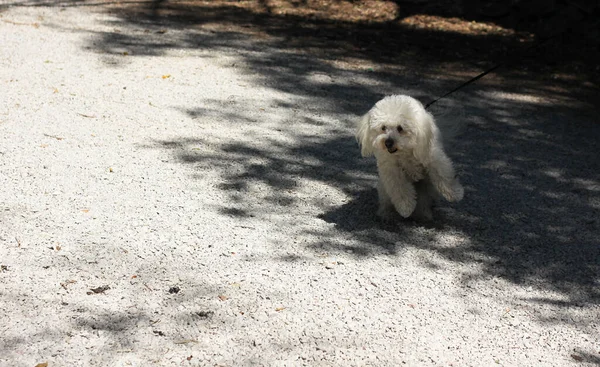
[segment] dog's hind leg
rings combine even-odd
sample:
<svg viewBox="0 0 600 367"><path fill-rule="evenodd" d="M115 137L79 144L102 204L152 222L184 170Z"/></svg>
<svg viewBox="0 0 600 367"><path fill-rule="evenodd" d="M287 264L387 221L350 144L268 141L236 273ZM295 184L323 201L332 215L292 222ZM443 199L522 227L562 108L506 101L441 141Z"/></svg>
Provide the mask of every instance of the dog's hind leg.
<svg viewBox="0 0 600 367"><path fill-rule="evenodd" d="M415 186L417 194L417 202L416 207L411 217L418 221L429 221L433 220L432 205L433 207L433 199L430 192L430 183L426 180L422 180L415 183Z"/></svg>
<svg viewBox="0 0 600 367"><path fill-rule="evenodd" d="M378 182L377 188L379 201L379 207L377 213L379 217L385 220L391 219L395 212L394 206L382 183L380 178Z"/></svg>
<svg viewBox="0 0 600 367"><path fill-rule="evenodd" d="M464 189L456 177L452 163L449 157L444 153L442 149L436 148L432 157L429 167L428 172L431 182L438 192L447 200L451 202L460 201L464 195Z"/></svg>

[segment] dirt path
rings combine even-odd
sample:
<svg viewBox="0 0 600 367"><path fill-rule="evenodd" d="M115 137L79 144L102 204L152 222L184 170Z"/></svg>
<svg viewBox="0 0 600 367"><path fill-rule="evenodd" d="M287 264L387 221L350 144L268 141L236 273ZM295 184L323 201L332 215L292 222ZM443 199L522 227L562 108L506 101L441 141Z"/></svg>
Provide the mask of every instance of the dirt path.
<svg viewBox="0 0 600 367"><path fill-rule="evenodd" d="M345 366L565 366L600 365L599 317L600 223L600 163L597 152L600 130L594 105L595 83L558 72L533 77L522 69L511 69L464 90L437 104L433 112L441 118L462 118L468 127L451 152L466 189L466 199L458 205L440 205L434 227L405 222L383 227L375 219L375 162L361 159L353 135L353 120L384 94L405 93L429 99L478 71L480 66L422 44L391 57L369 48L365 33L358 33L359 45L336 40L336 32L358 32L341 23L323 37L301 37L302 27L288 33L232 9L203 9L196 18L124 11L93 2L51 4L22 3L0 8L0 366L137 366L141 365L174 366L318 365ZM486 43L458 32L454 42ZM405 42L422 31L406 29ZM500 33L487 41L508 44ZM245 24L242 16L257 20L256 27ZM230 23L220 21L224 13L233 17Z"/></svg>

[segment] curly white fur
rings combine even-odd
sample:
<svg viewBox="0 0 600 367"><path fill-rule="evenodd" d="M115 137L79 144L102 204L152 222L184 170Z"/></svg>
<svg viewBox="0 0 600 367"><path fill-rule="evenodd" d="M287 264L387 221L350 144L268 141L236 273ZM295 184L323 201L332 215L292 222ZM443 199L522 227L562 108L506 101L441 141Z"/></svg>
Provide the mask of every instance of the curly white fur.
<svg viewBox="0 0 600 367"><path fill-rule="evenodd" d="M432 219L432 200L439 195L452 202L459 201L464 197L464 190L457 178L451 161L444 151L439 130L432 115L426 111L422 104L414 98L403 95L393 95L380 100L371 110L360 119L356 136L361 148L361 152L364 157L375 155L379 174L378 192L380 205L378 215L385 218L389 217L394 208L404 218L412 216L418 219Z"/></svg>

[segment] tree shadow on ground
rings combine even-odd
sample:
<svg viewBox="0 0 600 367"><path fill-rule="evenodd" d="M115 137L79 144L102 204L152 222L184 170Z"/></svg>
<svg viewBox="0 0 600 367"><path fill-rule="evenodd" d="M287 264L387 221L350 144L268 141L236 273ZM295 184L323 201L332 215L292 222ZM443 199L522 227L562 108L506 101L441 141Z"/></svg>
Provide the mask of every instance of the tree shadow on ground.
<svg viewBox="0 0 600 367"><path fill-rule="evenodd" d="M208 170L233 161L237 169L222 169L224 183L219 187L239 203L250 200L244 193L249 182L259 182L272 190L264 199L289 208L295 201L294 186L305 178L336 187L354 199L340 207L325 209L323 220L336 224L339 231L350 233L364 245L354 253L368 255L374 245L395 254L398 242L429 248L454 261L481 263L486 276L498 276L520 284L530 284L565 294L571 305L598 304L597 275L600 270L598 181L599 164L594 148L600 137L597 124L590 122L598 96L589 69L567 69L566 55L557 58L556 49L568 43L566 37L520 61L519 66L500 70L501 79L493 78L470 90L472 97L460 103L472 118L469 128L452 153L468 190L464 203L451 207L443 206L438 209L441 230L455 231L469 238L468 244L457 247L440 246L434 241L422 241L423 227L410 224L385 230L373 218L373 162L359 159L353 138L347 131L339 130L312 137L289 132L294 144L284 146L273 140L267 147L241 141L223 145L214 153L177 151L181 161ZM468 71L489 64L532 41L525 33L500 31L486 34L423 28L387 19L380 21L356 21L276 14L271 10L247 8L229 3L161 3L159 9L146 6L117 8L112 25L152 30L151 34L97 34L94 46L110 53L133 48L133 54L156 55L173 48L222 51L240 58L244 65L234 65L256 82L303 99L304 103L276 106L303 110L299 117L317 124L317 120L306 115L310 108L326 114L362 113L385 92L400 89L405 93L420 94L424 100L468 77ZM217 108L224 120L259 123L241 113L242 105ZM236 216L251 215L254 209L242 206L222 209ZM192 108L187 112L200 118L207 110ZM531 71L539 67L549 74L542 76ZM318 246L334 248L340 244L325 242ZM541 101L521 97L541 95ZM182 142L161 142L165 147ZM580 112L588 115L572 120ZM153 33L166 28L167 33Z"/></svg>
<svg viewBox="0 0 600 367"><path fill-rule="evenodd" d="M232 2L163 2L159 4L121 5L110 8L113 16L106 24L120 30L92 34L87 48L120 57L126 50L131 56L162 55L173 49L200 50L209 58L212 50L231 55L243 62L233 66L255 83L295 96L295 102L283 102L273 108L302 111L295 116L305 124L324 125L325 132L317 136L304 135L293 130L281 130L293 143L255 144L250 140L221 144L213 151L191 150L190 145L204 142L194 136L184 140L158 142L164 148L174 149L179 160L202 171L217 169L224 180L219 188L239 205L221 209L236 216L252 215L261 204L252 200L262 199L287 210L296 202L295 184L307 179L334 187L352 198L350 202L335 208L323 206L322 220L336 224L337 233L346 233L362 245L355 248L358 256L371 254L374 247L396 254L399 244L429 249L453 261L483 265L482 277L497 276L518 284L527 284L564 295L568 305L599 305L600 293L597 286L600 269L599 224L600 166L595 147L600 138L595 112L598 99L596 76L597 45L582 65L569 58L582 53L556 52L571 41L568 35L520 60L517 66L500 70L500 76L483 81L459 102L469 117L470 126L451 152L467 189L465 201L453 207L442 205L438 210L439 230L460 234L468 239L459 246L446 246L435 241L435 232L414 224L383 228L373 219L375 170L372 161L360 159L350 129L352 123L339 124L314 118L319 113L338 117L362 113L383 94L391 92L421 94L425 102L513 51L532 44L536 37L519 31L491 28L483 33L473 33L471 29L442 29L399 22L395 14L391 19L355 21L297 14L277 14L272 10L240 6ZM244 113L244 104L192 107L187 112L200 120L209 112L231 122L242 121L257 125L261 122ZM252 181L270 189L259 199L245 193ZM343 250L343 245L325 238L320 247ZM526 96L543 96L537 100L526 100Z"/></svg>
<svg viewBox="0 0 600 367"><path fill-rule="evenodd" d="M482 87L461 106L469 113L467 129L453 145L451 153L466 187L466 199L457 205L439 204L436 222L428 227L404 220L397 224L381 224L375 218L376 203L374 162L370 159L360 159L354 137L343 131L315 136L304 135L295 130L281 132L293 142L282 143L276 139L250 139L221 144L210 155L203 149L201 140L160 142L165 147L177 147L176 155L181 162L194 165L200 175L205 170L219 170L223 181L218 188L230 196L236 206L223 208L224 212L240 217L260 217L263 210L287 212L296 210L300 199L295 188L303 182L317 182L338 189L351 199L344 204L331 206L316 201L312 204L322 209L321 219L336 226L334 232L306 232L321 239L307 246L316 251L351 251L358 257L379 253L398 254L404 246L430 250L454 262L478 264L482 270L478 278L499 277L515 283L562 294L566 306L598 305L600 297L597 285L600 268L600 247L597 242L600 231L600 164L594 147L600 139L600 127L587 116L578 116L568 107L537 101L514 101L511 92L498 96L495 89ZM238 106L224 112L232 123L245 122L244 109ZM440 240L441 233L462 238L458 245L449 245ZM255 183L267 189L256 195L249 190ZM536 301L555 305L556 299L550 297ZM352 245L338 241L338 237L352 239ZM465 282L478 280L465 277ZM192 145L201 147L191 151Z"/></svg>
<svg viewBox="0 0 600 367"><path fill-rule="evenodd" d="M467 68L484 68L506 59L516 59L516 67L521 69L524 65L548 71L568 71L584 79L597 78L597 65L600 55L595 28L595 14L600 10L599 6L575 6L569 2L554 1L542 11L536 11L521 1L509 8L505 16L486 17L486 12L468 3L458 7L455 2L442 0L428 2L398 1L364 2L342 1L325 3L315 0L306 2L286 1L274 3L263 1L128 1L116 3L85 1L32 1L9 2L3 6L86 6L107 9L116 18L105 21L107 25L114 26L116 30L98 33L89 47L105 53L119 55L126 49L133 55L159 55L174 48L187 49L235 48L240 53L260 50L264 47L271 47L281 51L288 50L287 56L300 55L330 63L353 59L403 67L404 74L421 73L433 75L454 65L459 70ZM548 38L547 32L558 37L550 43L529 52L521 52L541 39ZM213 40L198 34L199 30L208 31L209 35L218 36L219 42ZM120 27L141 28L142 32L121 32ZM187 31L184 37L174 36L173 31ZM271 60L281 66L280 60Z"/></svg>
<svg viewBox="0 0 600 367"><path fill-rule="evenodd" d="M465 201L451 208L442 208L437 212L440 225L458 230L469 237L468 243L457 247L449 247L433 242L424 246L453 261L478 263L484 267L483 276L497 276L518 284L524 284L558 292L566 297L565 305L583 306L600 303L600 292L597 287L600 270L600 246L598 240L600 228L600 162L594 147L600 140L600 128L595 122L575 121L568 118L569 111L555 107L518 105L518 109L509 111L512 107L494 100L486 101L484 110L475 113L479 121L472 123L458 145L456 160L467 189ZM369 223L366 213L360 209L375 195L369 193L325 214L324 219L337 224L341 230L358 232L365 242L377 242L378 230L360 232ZM538 302L555 302L549 298Z"/></svg>
<svg viewBox="0 0 600 367"><path fill-rule="evenodd" d="M167 352L173 344L197 343L208 334L213 337L211 330L231 322L227 309L220 306L219 294L227 293L228 288L206 279L198 280L196 275L178 279L181 289L176 292L150 287L141 282L131 282L129 288L122 283L103 293L88 296L101 298L96 301L83 300L73 293L81 292L82 288L63 290L59 307L55 299L47 302L56 305L58 313L52 320L60 319L61 323L48 324L47 320L32 316L35 326L24 329L8 328L0 341L0 363L5 360L14 365L34 357L39 358L52 364L65 365L63 353L64 344L56 341L75 342L96 353L81 353L79 361L82 365L121 365L130 363L128 353L145 348ZM38 309L37 301L15 293L2 292L3 301L7 304L24 306L23 310ZM236 306L245 309L256 306L252 302L245 303L243 299L235 299ZM267 289L261 289L265 297L276 297L277 293ZM31 352L31 344L35 345L33 354L23 355L24 351ZM149 266L148 273L161 267ZM27 323L17 319L17 325ZM112 292L118 292L117 297ZM156 353L149 354L158 357Z"/></svg>
<svg viewBox="0 0 600 367"><path fill-rule="evenodd" d="M386 86L401 86L404 93L419 94L426 103L487 68L505 60L509 64L495 71L502 77L519 82L525 77L535 91L547 93L549 86L561 85L567 88L562 92L573 99L595 104L598 98L593 81L598 81L597 65L600 58L600 47L588 28L594 22L588 20L598 9L593 6L578 10L559 1L553 2L551 11L535 16L527 9L525 17L514 11L503 17L489 17L443 0L422 4L411 1L386 1L371 3L340 1L325 5L318 1L273 3L262 1L158 1L109 3L86 1L36 1L11 2L4 6L88 6L111 15L104 23L113 30L90 32L89 42L84 49L102 54L107 63L118 67L131 57L164 55L173 50L203 50L202 57L212 57L214 50L244 61L228 65L245 73L256 82L277 90L313 99L316 108L335 106L337 111L364 112L372 102L381 96ZM566 24L556 25L553 30L560 35L550 42L538 44L542 33L536 25L550 15L563 14L563 7L580 14ZM51 24L47 26L66 29L66 25ZM523 2L517 2L518 6L527 8ZM360 94L364 97L358 101L355 97ZM365 79L352 78L358 74Z"/></svg>
<svg viewBox="0 0 600 367"><path fill-rule="evenodd" d="M461 2L442 0L425 2L409 0L380 1L376 2L346 1L324 2L319 0L274 2L261 0L231 1L226 0L204 1L159 0L115 2L75 0L32 0L7 2L1 5L5 8L15 6L110 7L111 12L130 25L151 26L162 26L168 29L189 29L200 26L210 26L220 32L227 30L238 32L245 28L255 35L280 37L280 47L314 47L313 52L320 51L358 55L381 62L389 56L393 62L399 57L424 55L421 60L446 62L458 57L464 62L469 58L473 61L495 61L509 50L514 52L520 43L569 32L571 38L561 40L545 52L538 51L536 57L544 64L551 62L564 64L574 62L595 64L599 55L596 27L600 6L592 1L570 1L552 0L541 4L524 1L505 1L483 2L479 0L468 0ZM106 43L116 42L107 34ZM588 60L594 54L594 60Z"/></svg>

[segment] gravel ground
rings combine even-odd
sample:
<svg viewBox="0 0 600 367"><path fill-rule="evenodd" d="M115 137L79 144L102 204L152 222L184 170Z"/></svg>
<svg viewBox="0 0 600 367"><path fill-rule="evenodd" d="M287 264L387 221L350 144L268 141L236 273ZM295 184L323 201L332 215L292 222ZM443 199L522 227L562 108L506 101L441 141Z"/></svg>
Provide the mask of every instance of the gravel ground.
<svg viewBox="0 0 600 367"><path fill-rule="evenodd" d="M600 132L595 108L571 95L576 88L590 95L595 87L557 77L553 85L543 85L522 75L508 82L484 81L435 106L439 118L459 116L467 125L451 152L466 189L465 200L457 205L440 204L433 226L406 222L383 226L376 221L375 162L361 158L353 136L353 120L384 94L432 95L457 82L440 76L424 81L407 71L393 74L376 64L344 65L280 46L286 42L199 27L168 27L159 22L128 22L100 6L25 6L0 7L0 364L4 366L179 366L317 365L322 366L600 366L600 164L597 151Z"/></svg>

